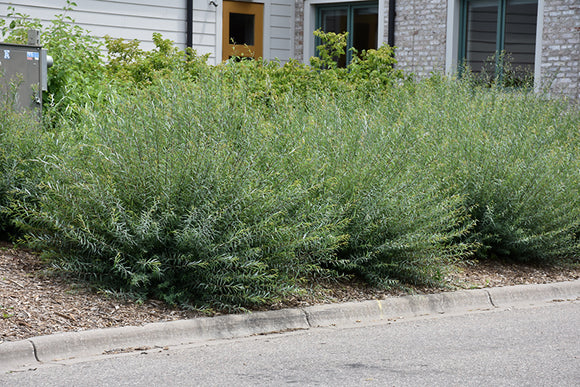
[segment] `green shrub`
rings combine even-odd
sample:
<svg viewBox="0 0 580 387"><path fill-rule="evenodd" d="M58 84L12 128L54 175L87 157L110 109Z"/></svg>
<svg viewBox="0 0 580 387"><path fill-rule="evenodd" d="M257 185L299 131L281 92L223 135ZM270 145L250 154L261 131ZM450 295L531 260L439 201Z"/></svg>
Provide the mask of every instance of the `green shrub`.
<svg viewBox="0 0 580 387"><path fill-rule="evenodd" d="M16 11L15 7L11 6L7 6L6 18L0 19L0 24L2 35L0 40L7 43L22 44L26 44L28 40L28 31L32 29L38 29L43 28L40 19L33 19L28 15Z"/></svg>
<svg viewBox="0 0 580 387"><path fill-rule="evenodd" d="M154 50L144 51L139 48L139 41L135 40L126 42L122 39L116 39L106 36L105 38L108 55L106 70L109 78L113 81L124 81L131 85L136 85L146 86L152 84L156 79L165 78L179 74L190 80L195 80L203 73L207 71L207 66L206 62L209 55L198 56L195 50L188 49L186 53L176 48L171 40L163 39L161 34L153 33Z"/></svg>
<svg viewBox="0 0 580 387"><path fill-rule="evenodd" d="M35 203L39 194L37 184L40 178L39 171L36 163L32 160L42 157L45 149L46 134L42 130L35 114L14 111L9 99L2 98L0 102L0 239L5 240L14 239L21 234L16 222L17 212L16 203L20 202Z"/></svg>
<svg viewBox="0 0 580 387"><path fill-rule="evenodd" d="M341 248L336 266L341 272L356 274L374 285L385 287L404 284L441 284L444 277L458 259L471 255L474 248L471 244L459 242L472 225L463 206L463 197L442 190L441 183L433 180L418 148L419 134L397 124L397 118L393 111L398 103L396 99L381 98L380 90L375 104L362 104L357 94L336 95L333 102L318 100L308 106L312 146L308 147L304 157L317 157L316 165L324 165L325 177L337 182L327 193L339 199L343 219L348 220L345 231L349 239Z"/></svg>
<svg viewBox="0 0 580 387"><path fill-rule="evenodd" d="M331 70L343 71L339 69L338 63L347 55L345 50L347 45L348 32L343 33L325 32L318 28L313 34L320 43L316 48L318 55L310 58L310 65L314 68L320 70L328 69Z"/></svg>
<svg viewBox="0 0 580 387"><path fill-rule="evenodd" d="M158 34L154 34L155 50L144 53L136 43L108 38L109 62L105 66L98 58L98 45L61 15L53 24L55 52L80 42L90 55L70 70L51 72L53 88L65 93L45 109L46 129L31 137L28 122L5 109L0 117L0 229L17 226L28 233L28 242L42 250L56 266L90 280L106 289L143 298L155 297L188 307L213 310L234 309L271 303L297 293L307 281L357 276L376 286L442 285L455 263L472 255L549 263L579 259L580 206L579 113L574 107L514 90L477 86L468 78L458 81L435 75L426 81L414 82L397 69L391 47L361 52L345 69L336 66L341 37L325 34L327 55L309 66L295 62L229 61L213 67L206 64L207 57L181 52ZM16 37L29 21L21 16L9 29Z"/></svg>
<svg viewBox="0 0 580 387"><path fill-rule="evenodd" d="M356 273L381 286L397 283L438 283L452 263L470 252L470 246L454 242L470 227L461 206L462 197L439 191L426 173L414 163L413 136L400 131L392 134L382 120L372 120L373 114L383 114L388 122L388 111L361 105L356 93L345 93L329 98L325 90L276 92L270 103L263 103L266 86L252 88L252 71L269 75L262 65L239 63L220 68L194 83L175 80L159 81L144 90L110 96L109 104L86 109L77 124L63 128L58 151L51 162L44 162L46 176L40 206L23 206L32 217L29 230L38 247L50 252L58 266L99 282L103 286L143 297L159 297L167 301L202 308L224 309L272 302L297 291L304 280L324 276L330 278Z"/></svg>
<svg viewBox="0 0 580 387"><path fill-rule="evenodd" d="M63 148L51 163L46 163L47 176L40 208L26 208L35 215L31 231L40 247L54 252L53 258L65 269L80 273L105 285L144 297L155 296L174 303L222 309L270 302L288 293L306 276L324 272L318 261L331 259L341 236L331 233L340 220L332 210L333 202L318 195L318 185L288 179L273 162L285 162L271 128L241 93L237 95L230 86L215 78L207 84L162 82L146 91L120 97L105 110L87 111L82 120L84 126L67 128Z"/></svg>
<svg viewBox="0 0 580 387"><path fill-rule="evenodd" d="M447 182L448 186L466 197L471 216L478 222L470 238L481 245L479 257L496 257L521 261L534 261L553 263L561 259L578 259L580 252L578 242L578 223L580 219L580 175L579 161L580 137L577 129L580 125L579 112L565 103L545 100L534 94L504 91L498 88L473 88L469 82L452 82L436 79L419 85L410 105L400 116L424 133L426 148L421 152L433 158L434 178Z"/></svg>
<svg viewBox="0 0 580 387"><path fill-rule="evenodd" d="M397 62L394 55L394 48L384 45L374 51L374 49L364 50L358 55L353 55L353 60L347 67L350 79L359 87L363 86L372 89L389 87L405 79L404 73L399 69L394 69Z"/></svg>

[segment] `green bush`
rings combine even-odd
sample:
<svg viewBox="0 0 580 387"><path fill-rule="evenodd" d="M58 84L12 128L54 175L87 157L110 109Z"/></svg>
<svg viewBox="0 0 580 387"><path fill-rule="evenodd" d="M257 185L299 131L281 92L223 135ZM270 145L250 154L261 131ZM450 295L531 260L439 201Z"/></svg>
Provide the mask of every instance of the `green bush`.
<svg viewBox="0 0 580 387"><path fill-rule="evenodd" d="M358 55L354 55L351 63L347 66L349 77L358 87L365 86L367 89L376 90L377 87L381 88L388 87L400 82L406 78L403 72L399 69L395 68L397 62L395 58L394 48L384 45L376 50L372 49L364 50Z"/></svg>
<svg viewBox="0 0 580 387"><path fill-rule="evenodd" d="M579 162L580 136L577 129L580 125L578 110L563 102L545 100L534 94L504 91L498 88L472 88L469 82L454 82L434 79L429 82L421 83L401 117L424 133L424 148L421 153L433 159L433 177L446 182L448 186L467 198L466 205L477 224L470 238L480 244L478 256L527 261L554 263L561 259L578 259L580 255L578 235L580 216L580 173Z"/></svg>
<svg viewBox="0 0 580 387"><path fill-rule="evenodd" d="M220 68L195 82L162 79L144 90L110 96L110 104L85 110L79 122L62 130L60 148L52 161L43 163L46 176L40 206L23 206L32 217L29 230L38 248L52 252L51 257L60 267L97 281L100 285L142 297L158 297L167 301L200 308L224 309L272 302L298 290L306 279L358 274L380 285L403 283L438 283L451 263L470 252L470 246L453 242L470 228L461 206L462 198L440 191L420 168L405 159L415 152L408 146L415 139L402 133L390 133L380 120L371 119L379 110L361 105L356 93L343 93L330 99L324 90L277 92L268 105L253 83L252 71L263 72L264 66L236 63Z"/></svg>
<svg viewBox="0 0 580 387"><path fill-rule="evenodd" d="M325 32L318 28L314 33L314 35L320 43L316 48L318 55L310 58L310 65L314 68L320 70L328 69L341 71L338 65L342 57L346 56L346 51L348 32L343 33Z"/></svg>
<svg viewBox="0 0 580 387"><path fill-rule="evenodd" d="M235 95L235 90L217 77L204 84L161 82L147 91L120 97L105 110L88 111L82 118L83 126L66 128L63 147L53 161L45 164L47 176L40 208L27 208L34 216L31 232L41 248L55 252L53 258L65 269L80 273L105 285L144 297L153 295L169 302L221 309L270 302L288 293L306 276L325 272L318 262L331 259L341 237L332 232L340 220L332 210L333 202L318 195L319 186L291 179L272 163L284 163L286 155L282 153L271 126L242 94Z"/></svg>
<svg viewBox="0 0 580 387"><path fill-rule="evenodd" d="M39 194L37 184L40 178L39 171L34 160L42 157L47 150L45 146L47 135L41 129L41 125L38 121L36 115L23 112L16 112L8 99L3 98L0 102L0 240L7 240L14 239L20 235L16 214L17 210L16 203L35 203Z"/></svg>
<svg viewBox="0 0 580 387"><path fill-rule="evenodd" d="M28 243L40 249L57 266L109 290L142 298L155 297L187 307L216 310L237 309L275 302L298 292L310 281L357 276L376 286L445 285L446 275L458 261L472 256L553 263L580 259L580 201L579 111L572 106L520 91L477 86L467 77L457 82L438 75L417 83L398 70L391 47L362 52L344 69L335 64L341 36L320 35L330 38L327 55L310 67L296 62L232 61L211 67L204 56L179 51L159 34L154 34L155 50L144 53L136 43L108 38L109 60L106 65L99 60L96 43L61 16L53 23L54 49L66 58L66 48L79 42L90 55L64 72L50 72L54 97L45 109L45 130L30 136L30 123L7 109L0 114L0 230L15 226L27 232ZM29 21L22 16L5 28L17 37Z"/></svg>
<svg viewBox="0 0 580 387"><path fill-rule="evenodd" d="M139 48L139 41L135 40L126 42L122 39L116 39L106 36L105 40L108 53L108 60L106 66L107 77L114 82L124 81L130 85L137 85L146 86L152 84L156 79L174 77L179 73L187 79L194 80L209 69L206 62L209 55L198 56L195 50L188 49L186 53L176 48L171 40L163 39L161 34L153 33L154 50L144 51Z"/></svg>
<svg viewBox="0 0 580 387"><path fill-rule="evenodd" d="M325 190L327 195L338 201L348 240L338 251L338 260L332 263L338 272L357 275L377 286L389 286L405 284L440 284L446 273L458 259L470 255L474 246L456 241L472 226L463 207L463 198L440 189L442 184L433 181L424 165L418 164L415 134L397 128L393 119L389 100L383 99L378 104L364 104L357 93L334 95L331 101L325 94L311 99L306 106L308 114L292 118L295 128L288 131L301 135L304 142L301 158L309 160L310 168L321 167L322 179L331 183Z"/></svg>

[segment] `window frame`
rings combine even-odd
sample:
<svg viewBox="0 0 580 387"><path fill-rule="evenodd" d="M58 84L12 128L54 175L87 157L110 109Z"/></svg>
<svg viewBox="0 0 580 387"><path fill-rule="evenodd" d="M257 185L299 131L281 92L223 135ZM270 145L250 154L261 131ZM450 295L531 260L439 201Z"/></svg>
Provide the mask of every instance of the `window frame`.
<svg viewBox="0 0 580 387"><path fill-rule="evenodd" d="M460 0L459 21L459 34L457 54L458 71L460 75L467 63L467 30L468 4L473 3L487 1L485 0ZM496 27L496 32L495 53L501 53L504 49L505 45L506 15L507 4L508 0L486 0L497 4L498 13ZM538 31L541 26L541 17L543 17L543 0L530 0L536 3L537 10L536 13L536 29L535 44L534 75L537 75L538 45L542 41L538 37ZM496 54L496 75L499 68L498 64L499 58Z"/></svg>
<svg viewBox="0 0 580 387"><path fill-rule="evenodd" d="M347 9L347 32L349 32L347 39L346 54L346 65L348 65L352 60L353 35L354 17L354 10L364 8L371 6L375 6L377 10L377 25L380 25L380 9L378 0L373 0L369 1L353 1L347 2L325 3L315 5L315 30L321 28L322 24L322 10ZM321 44L319 37L314 39L315 56L319 55L316 47ZM377 48L380 47L380 39L377 35ZM380 32L380 28L378 28L378 32Z"/></svg>

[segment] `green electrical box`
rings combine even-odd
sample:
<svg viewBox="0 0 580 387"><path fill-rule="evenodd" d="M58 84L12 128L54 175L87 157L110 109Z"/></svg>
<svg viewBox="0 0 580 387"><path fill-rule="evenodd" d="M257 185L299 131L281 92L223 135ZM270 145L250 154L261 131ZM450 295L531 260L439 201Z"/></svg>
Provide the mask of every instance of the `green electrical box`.
<svg viewBox="0 0 580 387"><path fill-rule="evenodd" d="M46 51L39 46L10 44L8 43L0 43L0 89L2 102L12 106L19 111L30 111L34 112L40 116L42 107L42 91L47 89L47 69L52 63L52 59L48 56Z"/></svg>

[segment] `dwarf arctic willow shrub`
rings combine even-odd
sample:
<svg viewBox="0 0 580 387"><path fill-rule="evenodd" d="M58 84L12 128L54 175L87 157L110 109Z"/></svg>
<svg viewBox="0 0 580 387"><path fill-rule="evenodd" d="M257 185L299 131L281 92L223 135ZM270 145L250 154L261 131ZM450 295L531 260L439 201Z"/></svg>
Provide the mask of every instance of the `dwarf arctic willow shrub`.
<svg viewBox="0 0 580 387"><path fill-rule="evenodd" d="M123 56L137 46L111 40L122 60L111 62L98 86L98 97L71 96L87 102L71 110L56 106L47 110L55 134L43 138L44 154L34 153L36 180L14 191L11 216L29 232L29 240L59 267L95 282L106 289L139 297L158 297L168 302L201 309L236 309L274 302L298 292L308 280L356 275L377 286L416 284L441 285L455 262L474 254L549 262L579 256L579 111L531 95L491 88L475 89L469 81L454 81L438 77L414 83L392 68L395 63L390 49L369 50L346 69L314 68L291 61L284 65L254 61L230 62L211 67L200 56L185 57L157 35L157 51ZM141 69L149 69L147 78L140 78Z"/></svg>
<svg viewBox="0 0 580 387"><path fill-rule="evenodd" d="M35 202L38 195L37 184L40 178L37 164L33 160L43 157L48 150L45 146L47 143L46 139L49 134L42 131L41 126L37 116L28 112L19 112L14 110L10 99L5 94L0 100L0 239L5 240L13 239L19 235L20 231L17 226L19 216L17 208L17 202Z"/></svg>
<svg viewBox="0 0 580 387"><path fill-rule="evenodd" d="M38 246L53 252L52 259L65 269L85 276L107 287L144 297L152 295L173 303L220 309L271 302L293 290L303 276L328 273L319 263L330 260L342 238L339 230L342 220L337 215L332 198L320 195L320 184L314 179L292 180L282 167L289 164L287 146L279 140L277 131L252 104L243 90L236 91L219 77L209 77L199 83L161 82L145 91L119 96L105 109L87 110L80 126L64 128L61 153L45 164L47 176L40 208L29 208L35 216L31 232Z"/></svg>
<svg viewBox="0 0 580 387"><path fill-rule="evenodd" d="M531 93L507 92L499 88L472 88L470 81L454 82L434 77L431 81L419 83L413 94L398 95L398 99L407 101L407 105L399 115L401 121L422 135L420 154L429 157L433 178L445 182L449 188L465 196L467 206L476 225L469 238L480 245L478 256L548 263L555 263L562 259L578 260L580 256L579 234L580 210L580 118L577 108L565 102L545 100Z"/></svg>
<svg viewBox="0 0 580 387"><path fill-rule="evenodd" d="M354 90L342 94L312 93L306 97L305 109L296 114L295 107L304 104L304 97L284 105L271 120L275 128L289 127L283 134L292 138L290 151L295 157L293 161L295 178L310 178L319 181L324 190L323 194L337 201L341 217L344 221L343 232L348 238L337 251L337 259L325 263L341 273L357 275L378 286L388 286L406 284L440 284L445 274L458 259L470 255L474 246L469 243L462 243L458 239L466 234L471 225L463 205L463 198L444 190L440 182L435 182L418 162L415 149L416 134L406 130L391 131L391 106L383 106L388 101L378 94L376 100L370 102L366 93L360 94Z"/></svg>
<svg viewBox="0 0 580 387"><path fill-rule="evenodd" d="M319 87L273 88L279 68L268 71L260 64L232 63L218 67L195 82L183 81L179 73L175 79L160 79L147 88L107 93L109 100L85 108L79 121L63 120L58 141L60 149L41 164L45 172L39 206L22 205L31 218L29 223L31 239L58 266L96 282L106 288L143 297L158 297L172 303L212 309L236 308L272 302L298 291L304 280L358 274L377 284L438 282L453 261L469 253L469 246L454 241L470 227L462 206L463 198L440 189L416 163L415 133L389 131L390 109L379 110L382 96L369 105L361 102L359 94L344 81L323 77Z"/></svg>

